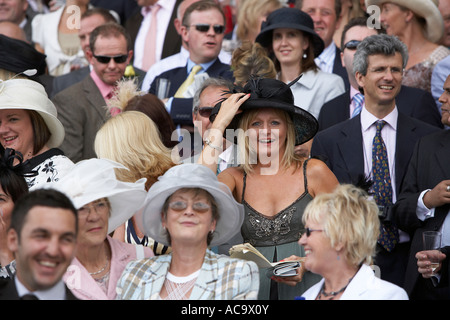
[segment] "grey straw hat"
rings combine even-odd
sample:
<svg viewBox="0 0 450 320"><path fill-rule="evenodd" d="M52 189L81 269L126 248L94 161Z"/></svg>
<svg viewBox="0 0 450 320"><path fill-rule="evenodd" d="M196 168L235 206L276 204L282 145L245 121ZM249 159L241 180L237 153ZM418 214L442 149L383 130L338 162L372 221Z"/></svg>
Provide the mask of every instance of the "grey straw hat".
<svg viewBox="0 0 450 320"><path fill-rule="evenodd" d="M314 56L317 57L324 49L324 42L314 30L314 23L311 17L306 13L296 8L292 8L285 7L276 10L270 13L262 24L261 26L261 30L255 41L259 43L264 47L270 47L272 43L272 36L273 30L281 28L286 28L299 30L304 33L309 34L312 38L312 43L314 50Z"/></svg>
<svg viewBox="0 0 450 320"><path fill-rule="evenodd" d="M216 246L225 243L240 230L244 217L244 211L243 206L236 201L228 187L224 184L219 182L215 174L208 168L199 164L181 164L171 168L153 184L148 193L142 213L142 219L137 219L138 223L142 223L141 228L149 237L165 245L170 245L167 233L162 226L161 215L165 201L169 197L176 191L182 188L200 188L209 192L214 198L218 207L219 218L216 223L216 227L210 246Z"/></svg>

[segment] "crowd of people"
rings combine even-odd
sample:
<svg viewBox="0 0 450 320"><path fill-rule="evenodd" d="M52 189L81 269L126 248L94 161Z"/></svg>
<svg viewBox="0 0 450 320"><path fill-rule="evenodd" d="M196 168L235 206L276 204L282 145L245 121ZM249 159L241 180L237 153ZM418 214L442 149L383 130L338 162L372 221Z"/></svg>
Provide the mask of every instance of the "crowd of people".
<svg viewBox="0 0 450 320"><path fill-rule="evenodd" d="M450 299L450 172L447 166L449 157L450 95L450 0L67 0L63 1L11 0L0 2L0 300L433 300ZM243 243L273 264L290 262L297 267L286 276L253 260L232 254ZM423 232L440 231L439 244L435 250L424 249Z"/></svg>

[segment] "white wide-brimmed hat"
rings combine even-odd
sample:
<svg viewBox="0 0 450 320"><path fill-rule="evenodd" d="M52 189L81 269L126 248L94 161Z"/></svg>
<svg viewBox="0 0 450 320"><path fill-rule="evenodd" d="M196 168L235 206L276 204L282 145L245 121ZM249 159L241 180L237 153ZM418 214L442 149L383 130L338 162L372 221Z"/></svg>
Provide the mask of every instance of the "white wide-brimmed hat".
<svg viewBox="0 0 450 320"><path fill-rule="evenodd" d="M108 159L91 158L93 159L83 160L75 164L71 171L63 176L56 182L42 184L41 188L52 188L62 192L68 196L72 201L76 209L79 209L90 202L104 198L108 198L111 206L111 210L108 225L108 233L112 232L119 226L123 224L142 208L147 194L145 187L146 178L140 179L134 183L124 182L117 179L115 173L115 168L126 169L123 165Z"/></svg>
<svg viewBox="0 0 450 320"><path fill-rule="evenodd" d="M425 31L425 36L431 41L437 44L442 37L444 32L444 24L443 19L438 7L439 1L437 0L365 0L366 7L373 5L381 6L382 4L387 2L402 6L409 9L417 15L424 18L426 22Z"/></svg>
<svg viewBox="0 0 450 320"><path fill-rule="evenodd" d="M57 118L57 112L56 108L49 98L43 86L36 81L25 79L13 79L4 81L0 80L0 109L18 109L33 110L39 113L45 122L51 134L51 136L47 144L48 148L59 147L63 141L65 133L63 125Z"/></svg>
<svg viewBox="0 0 450 320"><path fill-rule="evenodd" d="M170 245L167 233L162 227L161 214L163 210L163 206L167 198L181 188L200 188L209 192L214 198L217 204L219 216L210 246L216 246L224 243L237 233L240 229L242 225L244 217L244 210L243 205L236 202L229 188L224 184L218 181L216 175L208 168L199 164L181 164L171 168L153 184L148 193L142 213L142 219L136 219L138 223L142 223L141 228L149 237L165 245Z"/></svg>

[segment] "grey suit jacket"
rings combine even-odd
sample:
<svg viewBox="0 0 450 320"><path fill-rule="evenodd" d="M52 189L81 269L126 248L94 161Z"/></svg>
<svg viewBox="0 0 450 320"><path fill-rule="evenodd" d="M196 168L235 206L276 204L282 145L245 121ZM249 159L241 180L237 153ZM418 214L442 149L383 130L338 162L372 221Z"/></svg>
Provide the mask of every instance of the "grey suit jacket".
<svg viewBox="0 0 450 320"><path fill-rule="evenodd" d="M57 109L58 118L62 123L65 129L65 137L60 149L75 163L81 160L96 157L93 145L96 133L110 116L106 108L106 103L99 90L89 75L85 79L66 89L54 96L52 100Z"/></svg>

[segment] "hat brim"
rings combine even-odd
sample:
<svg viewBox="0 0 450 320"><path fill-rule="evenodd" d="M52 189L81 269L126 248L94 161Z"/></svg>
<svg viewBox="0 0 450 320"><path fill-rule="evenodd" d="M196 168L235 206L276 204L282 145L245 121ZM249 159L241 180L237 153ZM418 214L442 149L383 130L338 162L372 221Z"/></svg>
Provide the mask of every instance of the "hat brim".
<svg viewBox="0 0 450 320"><path fill-rule="evenodd" d="M365 0L366 7L373 5L380 6L384 3L388 2L405 7L426 20L426 31L425 35L431 42L438 43L442 37L444 33L444 24L443 19L438 7L430 0Z"/></svg>
<svg viewBox="0 0 450 320"><path fill-rule="evenodd" d="M314 56L317 57L323 52L324 48L324 42L317 33L313 30L304 26L298 24L294 24L286 22L287 23L278 23L267 27L259 33L254 42L260 43L263 47L267 48L271 47L272 43L272 38L273 30L281 28L286 28L298 30L310 35L312 39L312 43L314 50Z"/></svg>
<svg viewBox="0 0 450 320"><path fill-rule="evenodd" d="M214 198L218 206L219 218L216 224L216 228L210 246L216 246L225 243L235 235L240 229L242 225L244 217L244 210L243 205L236 202L227 186L219 182L218 185L223 185L223 189L211 186L207 186L201 181L196 181L192 182L186 181L181 181L175 178L166 178L162 188L150 189L148 193L146 203L142 211L136 215L139 227L144 231L146 235L159 242L167 246L170 246L169 240L167 236L167 231L163 229L161 217L163 206L168 197L181 188L200 188L209 192Z"/></svg>
<svg viewBox="0 0 450 320"><path fill-rule="evenodd" d="M282 110L286 112L290 115L294 125L295 133L295 145L301 145L312 139L318 131L318 121L314 116L305 110L297 106L280 101L263 99L252 99L247 101L239 108L242 112L235 115L230 124L225 131L224 136L227 140L231 140L236 142L235 130L239 129L239 123L245 111L269 108ZM214 107L217 111L213 110L212 115L217 114L220 107L220 103ZM233 130L231 132L227 130Z"/></svg>

